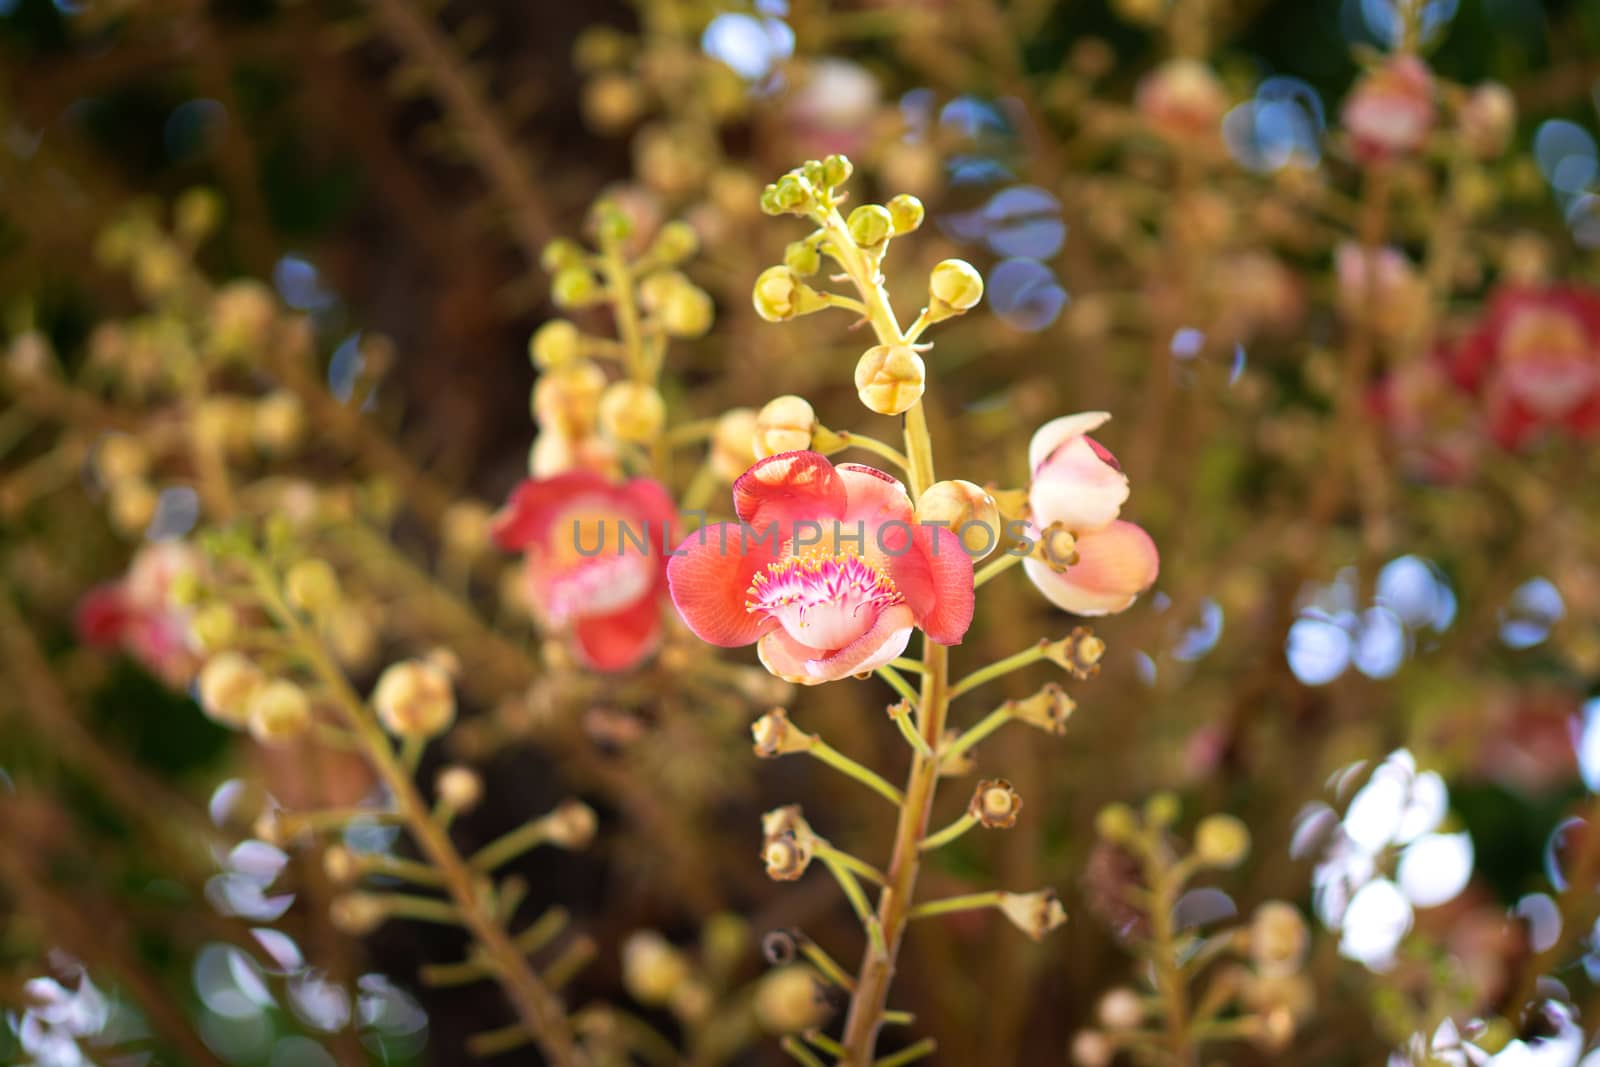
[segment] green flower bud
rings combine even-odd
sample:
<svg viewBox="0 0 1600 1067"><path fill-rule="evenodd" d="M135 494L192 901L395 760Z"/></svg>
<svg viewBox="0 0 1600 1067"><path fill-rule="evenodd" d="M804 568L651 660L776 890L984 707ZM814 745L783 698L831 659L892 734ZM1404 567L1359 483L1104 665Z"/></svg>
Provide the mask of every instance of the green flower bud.
<svg viewBox="0 0 1600 1067"><path fill-rule="evenodd" d="M585 254L581 246L569 239L558 238L546 244L541 253L541 265L546 272L553 275L572 267L584 266Z"/></svg>
<svg viewBox="0 0 1600 1067"><path fill-rule="evenodd" d="M824 184L829 188L835 188L847 182L853 173L853 165L847 157L841 154L833 154L826 157L822 162L822 176Z"/></svg>
<svg viewBox="0 0 1600 1067"><path fill-rule="evenodd" d="M893 223L893 233L897 236L913 232L921 226L925 216L924 206L918 198L910 194L901 194L894 197L888 202L887 207Z"/></svg>
<svg viewBox="0 0 1600 1067"><path fill-rule="evenodd" d="M935 266L929 277L930 318L937 321L965 312L981 302L984 289L983 276L970 264L960 259L946 259Z"/></svg>
<svg viewBox="0 0 1600 1067"><path fill-rule="evenodd" d="M1181 810L1181 804L1175 793L1164 791L1149 797L1144 806L1144 819L1147 824L1160 828L1168 827L1177 821Z"/></svg>
<svg viewBox="0 0 1600 1067"><path fill-rule="evenodd" d="M1137 817L1129 806L1121 803L1114 803L1100 810L1095 819L1095 826L1097 834L1108 842L1120 844L1130 841L1138 831Z"/></svg>
<svg viewBox="0 0 1600 1067"><path fill-rule="evenodd" d="M542 324L530 338L529 347L530 355L535 365L546 370L572 363L580 356L582 336L575 324L565 319L555 319Z"/></svg>
<svg viewBox="0 0 1600 1067"><path fill-rule="evenodd" d="M881 205L865 204L857 207L850 214L848 220L848 228L853 240L862 248L876 248L894 233L894 223L890 212Z"/></svg>
<svg viewBox="0 0 1600 1067"><path fill-rule="evenodd" d="M768 322L788 321L798 315L811 313L827 306L818 293L802 282L789 267L780 265L769 268L759 276L752 292L752 302L759 315Z"/></svg>
<svg viewBox="0 0 1600 1067"><path fill-rule="evenodd" d="M821 256L815 245L805 241L791 242L786 248L784 256L784 264L795 274L803 277L813 275L821 269Z"/></svg>
<svg viewBox="0 0 1600 1067"><path fill-rule="evenodd" d="M339 582L335 571L327 561L320 559L304 559L296 563L288 570L285 581L286 593L291 604L310 615L317 616L327 611L339 601Z"/></svg>
<svg viewBox="0 0 1600 1067"><path fill-rule="evenodd" d="M790 173L780 179L775 188L774 201L780 212L801 213L813 202L813 193L810 184L798 174Z"/></svg>
<svg viewBox="0 0 1600 1067"><path fill-rule="evenodd" d="M570 266L559 270L552 283L552 297L557 306L565 308L581 307L594 303L600 298L601 288L594 274L585 266Z"/></svg>
<svg viewBox="0 0 1600 1067"><path fill-rule="evenodd" d="M1206 817L1197 825L1194 847L1194 853L1197 859L1208 866L1219 868L1232 868L1242 862L1249 852L1251 841L1250 831L1242 821L1232 816L1219 814Z"/></svg>
<svg viewBox="0 0 1600 1067"><path fill-rule="evenodd" d="M277 679L258 688L250 698L248 706L248 723L250 731L257 740L269 744L287 742L303 735L311 723L311 710L309 701L303 689L291 681Z"/></svg>
<svg viewBox="0 0 1600 1067"><path fill-rule="evenodd" d="M633 228L632 219L611 200L604 200L595 204L591 210L591 224L597 236L604 242L620 242L625 240L631 235Z"/></svg>
<svg viewBox="0 0 1600 1067"><path fill-rule="evenodd" d="M663 303L659 312L662 327L669 336L684 339L694 339L705 335L712 325L714 314L713 301L705 291L689 283L676 288Z"/></svg>
<svg viewBox="0 0 1600 1067"><path fill-rule="evenodd" d="M694 255L699 250L699 238L692 226L685 222L675 220L665 224L658 233L651 245L649 255L662 263L676 265Z"/></svg>

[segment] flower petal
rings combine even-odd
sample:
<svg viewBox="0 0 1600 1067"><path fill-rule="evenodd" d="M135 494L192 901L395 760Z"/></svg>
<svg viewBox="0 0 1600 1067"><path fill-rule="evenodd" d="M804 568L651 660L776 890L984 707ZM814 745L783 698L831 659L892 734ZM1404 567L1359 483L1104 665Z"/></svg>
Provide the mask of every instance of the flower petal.
<svg viewBox="0 0 1600 1067"><path fill-rule="evenodd" d="M1037 588L1058 607L1078 615L1091 616L1111 614L1126 610L1156 579L1159 569L1159 556L1154 542L1141 527L1119 519L1103 529L1083 535L1075 543L1079 561L1062 573L1056 573L1044 562L1030 558L1023 561L1024 569Z"/></svg>
<svg viewBox="0 0 1600 1067"><path fill-rule="evenodd" d="M913 522L913 508L908 494L902 483L887 473L871 466L856 464L843 464L836 467L836 471L846 487L847 502L843 517L844 524L852 533L857 522L863 523L868 536L886 521Z"/></svg>
<svg viewBox="0 0 1600 1067"><path fill-rule="evenodd" d="M1034 521L1042 527L1060 523L1076 534L1106 527L1117 517L1130 492L1128 479L1108 453L1090 438L1079 436L1066 440L1036 468L1029 494L1029 501Z"/></svg>
<svg viewBox="0 0 1600 1067"><path fill-rule="evenodd" d="M760 460L737 479L733 487L735 511L740 519L759 531L775 524L780 527L780 540L793 538L795 522L802 521L823 522L842 517L847 501L845 484L826 457L811 451L794 451L777 454Z"/></svg>
<svg viewBox="0 0 1600 1067"><path fill-rule="evenodd" d="M1042 463L1061 445L1072 438L1085 435L1092 432L1111 419L1110 412L1096 411L1063 416L1047 422L1037 430L1030 441L1028 457L1030 473L1036 472Z"/></svg>
<svg viewBox="0 0 1600 1067"><path fill-rule="evenodd" d="M904 605L897 605L880 613L873 626L859 638L840 649L830 650L815 649L796 641L780 628L762 637L758 645L758 654L764 666L776 676L797 684L814 685L873 670L886 664L903 653L909 642L914 623L911 611Z"/></svg>
<svg viewBox="0 0 1600 1067"><path fill-rule="evenodd" d="M712 644L728 647L750 644L777 623L769 619L746 610L747 592L756 573L780 557L779 547L769 538L765 540L745 536L739 523L711 524L685 539L667 562L667 578L672 599L682 619L697 636Z"/></svg>
<svg viewBox="0 0 1600 1067"><path fill-rule="evenodd" d="M659 641L661 632L660 606L655 595L645 595L631 605L613 614L579 619L574 628L575 648L584 664L594 670L612 672L629 670L651 655Z"/></svg>
<svg viewBox="0 0 1600 1067"><path fill-rule="evenodd" d="M507 503L494 517L490 536L505 551L520 551L543 539L550 526L578 497L590 493L607 498L612 496L615 488L599 475L588 471L571 471L545 479L525 479L513 491Z"/></svg>
<svg viewBox="0 0 1600 1067"><path fill-rule="evenodd" d="M889 552L885 559L889 574L903 596L917 623L935 643L951 645L960 643L972 620L975 596L973 565L959 538L949 528L917 526L912 529L912 544L905 546L903 534L898 543L887 537Z"/></svg>

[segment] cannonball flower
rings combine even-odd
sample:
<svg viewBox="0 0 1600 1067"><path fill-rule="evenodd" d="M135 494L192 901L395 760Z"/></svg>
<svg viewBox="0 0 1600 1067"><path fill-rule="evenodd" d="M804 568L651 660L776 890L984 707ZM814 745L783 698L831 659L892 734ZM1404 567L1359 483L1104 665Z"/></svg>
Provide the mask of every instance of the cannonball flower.
<svg viewBox="0 0 1600 1067"><path fill-rule="evenodd" d="M910 499L901 483L879 469L853 464L835 466L819 453L801 450L777 454L758 461L736 481L732 491L739 523L711 524L682 542L667 567L671 598L689 628L708 643L728 647L756 643L763 663L772 674L797 684L817 684L876 669L905 652L913 629L921 628L932 642L959 644L971 621L974 602L973 566L956 535L943 527L917 526Z"/></svg>
<svg viewBox="0 0 1600 1067"><path fill-rule="evenodd" d="M596 671L623 671L638 665L655 649L661 634L660 604L665 590L665 546L671 543L674 505L666 490L654 480L639 478L619 485L591 471L575 470L549 478L524 480L495 518L491 533L500 548L525 554L525 580L529 603L541 624L555 632L570 633L580 660Z"/></svg>
<svg viewBox="0 0 1600 1067"><path fill-rule="evenodd" d="M205 562L195 547L179 541L160 541L139 549L123 578L92 588L77 605L75 623L79 640L88 645L119 647L170 685L186 686L198 669L198 656L190 635L191 610L173 602L172 585L180 574L202 572Z"/></svg>
<svg viewBox="0 0 1600 1067"><path fill-rule="evenodd" d="M1414 55L1399 55L1361 77L1346 100L1342 112L1342 122L1351 139L1354 155L1362 162L1375 163L1411 155L1420 149L1435 124L1436 112L1433 97L1433 76L1427 65Z"/></svg>
<svg viewBox="0 0 1600 1067"><path fill-rule="evenodd" d="M1030 441L1029 456L1032 478L1029 494L1031 537L1037 540L1045 529L1060 525L1074 534L1077 561L1059 572L1042 560L1030 557L1023 561L1024 569L1037 588L1053 603L1067 611L1088 617L1125 611L1154 581L1159 571L1159 556L1153 541L1141 527L1117 518L1129 492L1128 481L1111 452L1087 435L1110 419L1105 412L1089 412L1057 418L1041 427Z"/></svg>
<svg viewBox="0 0 1600 1067"><path fill-rule="evenodd" d="M1450 372L1459 385L1483 397L1490 435L1508 449L1528 444L1541 429L1555 429L1586 436L1600 429L1600 294L1575 287L1503 288L1493 297L1476 327L1449 352Z"/></svg>
<svg viewBox="0 0 1600 1067"><path fill-rule="evenodd" d="M1226 89L1211 68L1194 59L1173 59L1147 74L1138 85L1135 104L1140 115L1161 135L1179 141L1218 137L1223 116L1229 104Z"/></svg>

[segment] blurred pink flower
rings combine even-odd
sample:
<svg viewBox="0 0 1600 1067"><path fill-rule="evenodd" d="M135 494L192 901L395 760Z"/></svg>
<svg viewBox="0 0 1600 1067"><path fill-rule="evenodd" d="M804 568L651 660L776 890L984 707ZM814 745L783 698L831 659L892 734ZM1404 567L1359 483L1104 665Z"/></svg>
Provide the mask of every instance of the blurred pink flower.
<svg viewBox="0 0 1600 1067"><path fill-rule="evenodd" d="M1393 57L1358 80L1345 101L1342 113L1343 126L1351 138L1353 152L1357 159L1366 163L1380 162L1414 154L1422 147L1435 122L1433 75L1425 63L1414 55L1405 54Z"/></svg>
<svg viewBox="0 0 1600 1067"><path fill-rule="evenodd" d="M835 465L815 451L792 451L759 460L732 487L738 523L711 524L682 542L667 566L671 595L684 622L705 641L728 648L757 642L762 663L776 676L801 684L819 684L880 667L901 654L918 626L937 644L959 644L971 621L974 603L973 565L954 532L917 524L904 486L881 470L856 464Z"/></svg>
<svg viewBox="0 0 1600 1067"><path fill-rule="evenodd" d="M494 520L493 537L504 550L524 552L529 599L536 616L553 631L571 634L581 661L599 671L621 671L633 668L652 653L661 635L661 602L665 587L665 544L670 544L675 505L661 484L643 477L618 485L591 471L571 471L551 478L523 480Z"/></svg>
<svg viewBox="0 0 1600 1067"><path fill-rule="evenodd" d="M172 604L172 584L179 574L203 570L205 560L195 548L181 541L163 541L145 545L135 554L123 578L93 588L78 602L75 623L79 640L87 645L121 648L155 674L174 687L187 686L198 667L199 657L190 640L190 610Z"/></svg>

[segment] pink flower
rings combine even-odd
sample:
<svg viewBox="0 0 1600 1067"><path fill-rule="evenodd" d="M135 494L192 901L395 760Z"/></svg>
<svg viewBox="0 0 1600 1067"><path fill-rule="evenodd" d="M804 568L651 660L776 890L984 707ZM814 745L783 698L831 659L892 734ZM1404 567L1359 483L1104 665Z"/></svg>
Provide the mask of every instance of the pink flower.
<svg viewBox="0 0 1600 1067"><path fill-rule="evenodd" d="M123 578L92 588L78 603L75 622L78 637L84 644L105 647L119 647L169 684L178 687L188 684L198 667L198 656L190 641L190 611L172 603L171 585L180 573L200 571L205 564L195 548L180 541L164 541L146 545L135 554Z"/></svg>
<svg viewBox="0 0 1600 1067"><path fill-rule="evenodd" d="M973 566L956 535L947 529L917 525L905 487L881 470L854 464L835 466L815 451L792 451L762 459L740 476L733 488L738 524L712 524L685 540L667 566L672 601L691 630L710 643L730 648L756 642L762 662L776 676L802 684L817 684L876 669L904 652L913 629L920 627L936 644L959 644L971 621L974 603Z"/></svg>
<svg viewBox="0 0 1600 1067"><path fill-rule="evenodd" d="M1157 132L1175 140L1215 138L1219 135L1221 122L1229 103L1225 88L1210 67L1194 59L1172 59L1145 75L1138 84L1135 103L1138 111Z"/></svg>
<svg viewBox="0 0 1600 1067"><path fill-rule="evenodd" d="M535 614L544 625L557 632L570 632L581 661L597 671L624 671L637 665L653 651L661 634L660 601L665 589L664 545L670 543L675 505L659 482L640 478L618 485L593 472L579 470L544 479L522 481L495 519L492 534L502 549L525 552L527 590Z"/></svg>
<svg viewBox="0 0 1600 1067"><path fill-rule="evenodd" d="M1419 330L1428 307L1428 296L1425 284L1408 258L1395 247L1385 246L1371 251L1354 242L1343 242L1336 248L1334 257L1339 308L1349 320L1358 321L1364 316L1380 335L1405 338Z"/></svg>
<svg viewBox="0 0 1600 1067"><path fill-rule="evenodd" d="M1346 99L1342 113L1343 124L1351 138L1354 155L1363 162L1373 163L1413 154L1422 147L1435 122L1432 73L1423 61L1412 55L1400 55L1362 76Z"/></svg>
<svg viewBox="0 0 1600 1067"><path fill-rule="evenodd" d="M1586 436L1600 428L1600 296L1576 287L1544 289L1506 288L1494 295L1482 320L1450 353L1451 372L1459 385L1484 396L1491 435L1508 448L1524 446L1540 428L1551 427Z"/></svg>
<svg viewBox="0 0 1600 1067"><path fill-rule="evenodd" d="M1106 412L1089 412L1057 418L1041 427L1030 442L1029 460L1033 475L1029 495L1033 527L1030 536L1037 538L1049 527L1059 525L1074 534L1078 561L1059 573L1045 562L1031 557L1023 561L1024 569L1037 588L1059 608L1081 615L1102 615L1124 611L1154 582L1159 570L1159 554L1149 535L1137 525L1117 518L1129 492L1128 481L1111 453L1087 435L1110 419Z"/></svg>

